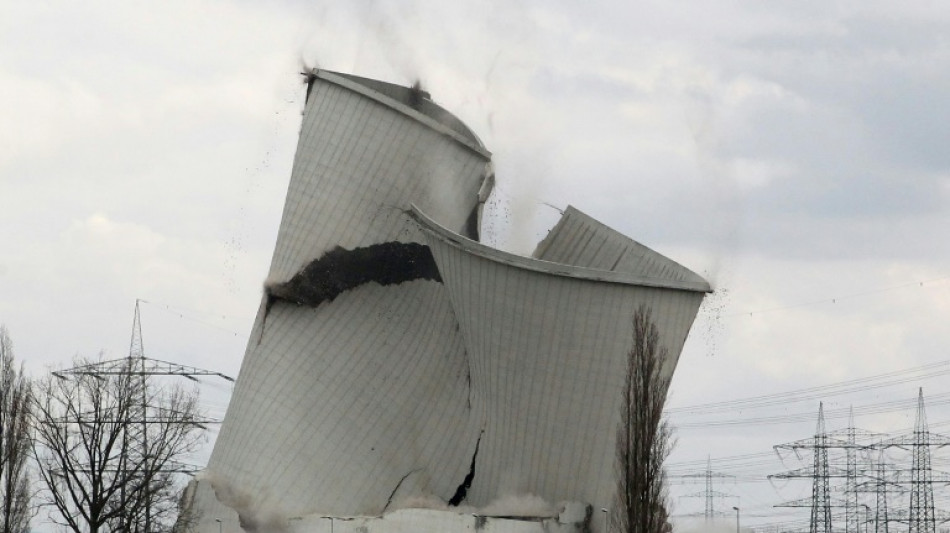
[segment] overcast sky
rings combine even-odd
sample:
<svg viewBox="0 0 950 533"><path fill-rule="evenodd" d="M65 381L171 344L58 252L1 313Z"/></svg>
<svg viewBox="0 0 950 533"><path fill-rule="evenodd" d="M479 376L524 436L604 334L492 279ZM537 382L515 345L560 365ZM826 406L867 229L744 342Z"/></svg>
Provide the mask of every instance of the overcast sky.
<svg viewBox="0 0 950 533"><path fill-rule="evenodd" d="M555 208L570 204L706 276L717 289L701 311L674 379L670 403L674 407L795 390L950 360L950 149L950 8L937 1L799 1L566 2L562 1L452 2L421 1L269 2L191 0L149 5L132 2L4 2L0 8L0 316L32 373L67 364L75 354L112 358L127 355L134 302L141 297L146 354L236 375L274 244L303 107L300 71L305 64L409 85L418 78L436 101L469 123L493 153L499 178L494 214L486 226L493 244L527 252L557 218ZM817 411L817 398L795 404L713 414L673 414L682 426L671 462L677 475L703 469L685 461L769 452L772 445L810 436L815 422L690 428L691 423ZM717 489L742 496L716 505L748 509L744 524L784 520L770 505L810 494L808 484L748 482L784 468L777 458L720 464L742 475ZM949 383L939 376L826 399L835 409L915 398L918 385L935 398ZM857 426L894 432L913 425L912 409L856 418ZM702 500L678 497L704 487L674 486L675 513L702 512ZM206 408L222 415L228 387L208 383ZM930 422L950 421L950 411L933 402Z"/></svg>

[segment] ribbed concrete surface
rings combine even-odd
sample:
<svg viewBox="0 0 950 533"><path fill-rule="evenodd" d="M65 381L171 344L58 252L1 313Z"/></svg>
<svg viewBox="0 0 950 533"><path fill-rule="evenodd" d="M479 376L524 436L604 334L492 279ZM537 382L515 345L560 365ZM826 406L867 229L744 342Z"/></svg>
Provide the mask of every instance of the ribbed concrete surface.
<svg viewBox="0 0 950 533"><path fill-rule="evenodd" d="M472 363L472 379L477 416L483 420L484 428L470 500L473 505L483 505L502 494L528 490L551 501L576 500L593 503L595 508L610 507L616 486L613 473L614 444L619 420L621 392L632 331L631 318L640 304L651 308L663 345L670 351L664 370L671 375L704 292L677 288L646 287L625 282L620 278L604 282L602 273L580 268L570 268L513 256L461 239L429 224L427 236L455 310Z"/></svg>
<svg viewBox="0 0 950 533"><path fill-rule="evenodd" d="M538 248L538 259L512 256L465 238L479 204L479 191L491 173L490 156L464 124L413 90L362 78L319 72L313 79L268 283L275 290L262 301L229 409L205 477L197 486L197 503L203 514L199 531L238 531L237 508L247 525L289 527L293 517L378 515L396 509L406 498L423 497L449 501L473 472L463 504L480 507L507 496L533 494L550 502L579 501L610 508L616 487L613 465L621 386L631 339L633 312L641 305L649 306L670 355L664 370L671 373L708 284L695 274L572 208ZM285 283L308 272L303 283L319 284L335 275L332 266L313 262L334 249L350 250L395 242L424 244L432 251L438 275L394 283L360 282L316 303L296 304ZM383 256L371 268L401 269L397 256ZM386 520L374 522L374 530L386 531Z"/></svg>
<svg viewBox="0 0 950 533"><path fill-rule="evenodd" d="M572 206L568 206L561 218L537 247L533 257L547 261L602 270L635 273L647 277L652 277L668 281L690 281L703 284L707 283L701 277L674 261L631 239L608 227Z"/></svg>
<svg viewBox="0 0 950 533"><path fill-rule="evenodd" d="M224 498L250 515L298 516L320 511L344 516L381 513L390 500L421 493L450 497L467 472L478 430L463 411L468 409L468 367L454 316L440 282L419 280L385 287L369 282L315 308L275 301L261 306L229 408L206 474ZM433 119L447 114L429 101L418 110L345 77L321 71L312 84L268 283L286 282L306 265L337 246L348 249L392 241L420 242L421 233L403 212L412 203L423 203L435 211L439 220L461 232L478 204L478 196L491 156L455 121L442 124ZM217 531L219 518L225 530L239 531L236 514L210 499L208 487L198 487L198 505L204 511L200 531ZM408 97L407 88L391 87L392 96Z"/></svg>
<svg viewBox="0 0 950 533"><path fill-rule="evenodd" d="M260 413L245 424L230 424L220 438L267 444L264 450L248 447L232 448L222 459L232 465L227 474L256 480L260 452L280 452L269 460L264 473L287 493L282 500L300 499L293 512L324 510L348 515L380 513L399 482L408 474L417 472L404 489L415 484L437 494L451 494L468 469L464 461L447 461L474 449L476 432L458 426L447 434L443 420L467 420L467 364L454 319L439 283L416 280L394 289L371 284L347 292L331 304L312 309L279 303L271 310L261 343L254 353L285 355L255 358L241 372L252 376L257 394L235 394L229 413Z"/></svg>
<svg viewBox="0 0 950 533"><path fill-rule="evenodd" d="M322 72L314 83L309 97L270 272L270 281L286 281L311 261L335 246L347 249L390 241L418 241L416 230L402 213L412 202L452 229L461 232L473 208L491 154L450 127L441 125L427 115L340 76Z"/></svg>

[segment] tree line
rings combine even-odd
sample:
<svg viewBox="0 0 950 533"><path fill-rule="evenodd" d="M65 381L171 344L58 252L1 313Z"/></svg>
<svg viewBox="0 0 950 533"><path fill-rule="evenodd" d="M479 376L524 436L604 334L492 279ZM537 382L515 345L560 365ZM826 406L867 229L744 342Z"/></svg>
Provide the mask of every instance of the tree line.
<svg viewBox="0 0 950 533"><path fill-rule="evenodd" d="M51 372L34 381L27 378L22 364L15 363L12 341L5 327L0 325L0 533L28 533L31 519L43 512L49 521L75 533L169 533L187 527L189 520L179 520L182 473L187 470L180 460L188 453L195 451L204 438L197 390L154 383L148 375L137 370L134 357L111 367L111 372ZM73 361L73 368L91 368L95 361L79 358Z"/></svg>

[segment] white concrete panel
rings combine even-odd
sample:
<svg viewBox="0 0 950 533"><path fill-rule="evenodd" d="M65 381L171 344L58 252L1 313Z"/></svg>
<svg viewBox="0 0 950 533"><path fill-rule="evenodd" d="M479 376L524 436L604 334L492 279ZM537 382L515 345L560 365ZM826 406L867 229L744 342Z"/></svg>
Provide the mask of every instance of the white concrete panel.
<svg viewBox="0 0 950 533"><path fill-rule="evenodd" d="M608 227L573 207L569 205L561 218L537 247L533 256L544 261L610 271L634 273L639 275L672 281L689 281L701 284L705 282L700 276L672 260L633 240Z"/></svg>
<svg viewBox="0 0 950 533"><path fill-rule="evenodd" d="M474 479L468 503L478 506L507 493L532 493L552 502L571 499L593 503L595 508L611 507L616 489L614 466L615 443L627 357L632 341L632 317L641 304L650 309L668 356L663 370L671 376L686 337L706 289L685 282L672 281L666 286L640 286L637 273L618 275L517 257L458 237L420 216L461 328L472 364L473 404L483 426Z"/></svg>
<svg viewBox="0 0 950 533"><path fill-rule="evenodd" d="M320 72L313 83L303 122L277 243L269 276L272 281L286 281L308 263L337 245L346 249L389 241L416 241L415 229L401 213L412 203L423 208L442 224L461 233L476 204L477 195L491 154L460 134L403 104L332 73Z"/></svg>
<svg viewBox="0 0 950 533"><path fill-rule="evenodd" d="M313 309L282 303L274 304L256 352L270 355L250 362L244 369L261 393L235 395L228 412L236 419L221 430L220 440L243 444L218 449L211 468L246 492L262 494L279 489L274 504L290 515L320 511L347 514L376 514L382 512L401 480L412 472L418 488L448 498L467 471L465 457L474 446L474 431L463 426L444 427L445 421L465 421L468 395L467 360L440 284L428 281L417 281L395 288L369 284L346 293L330 304ZM264 450L246 444L250 442L265 444Z"/></svg>
<svg viewBox="0 0 950 533"><path fill-rule="evenodd" d="M343 515L381 514L393 500L423 494L449 499L466 475L478 431L464 411L469 409L468 366L455 319L439 281L421 279L387 286L369 282L349 289L315 306L299 305L264 296L230 405L202 485L213 484L220 498L247 516L297 516L318 511ZM377 90L408 98L406 89L378 82L372 84L326 72L317 72L311 87L268 283L288 282L306 266L337 247L351 250L394 241L415 242L422 237L403 212L412 202L429 206L444 223L462 232L477 211L478 193L490 168L490 155L460 121L426 99L416 109ZM203 513L199 531L217 531L220 518L223 530L240 531L236 513L225 511L203 485L197 492L197 504Z"/></svg>
<svg viewBox="0 0 950 533"><path fill-rule="evenodd" d="M350 517L339 531L463 531L469 528L503 531L570 531L543 519L493 523L450 512L393 510L421 498L445 502L465 492L464 505L484 506L507 496L537 495L548 502L579 501L610 508L615 488L613 461L622 379L631 342L633 313L641 304L650 307L669 355L664 371L671 373L708 284L687 269L571 208L538 249L541 260L513 256L464 239L492 187L490 155L465 125L412 89L352 76L315 72L268 282L228 412L196 499L202 516L198 532L233 531L250 530L271 523L295 531L321 531L332 522L319 516Z"/></svg>

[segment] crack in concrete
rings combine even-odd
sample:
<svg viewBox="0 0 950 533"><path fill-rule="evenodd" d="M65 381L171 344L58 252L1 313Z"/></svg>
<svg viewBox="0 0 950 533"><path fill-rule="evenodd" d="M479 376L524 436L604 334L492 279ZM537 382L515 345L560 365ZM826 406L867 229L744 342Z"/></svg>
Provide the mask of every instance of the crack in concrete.
<svg viewBox="0 0 950 533"><path fill-rule="evenodd" d="M388 498L386 505L384 507L382 512L385 513L386 511L392 503L392 499L393 499L396 493L406 479L413 474L423 469L421 468L417 468L412 470L403 476L392 491Z"/></svg>
<svg viewBox="0 0 950 533"><path fill-rule="evenodd" d="M466 362L466 372L467 394L467 407L470 411L472 407L472 388L471 363L468 354L467 349L463 352Z"/></svg>
<svg viewBox="0 0 950 533"><path fill-rule="evenodd" d="M465 499L473 481L475 474L475 469L476 461L482 436L481 432L476 444L471 463L469 472L465 477L462 483L458 487L455 493L449 501L447 505L456 507L462 503Z"/></svg>

